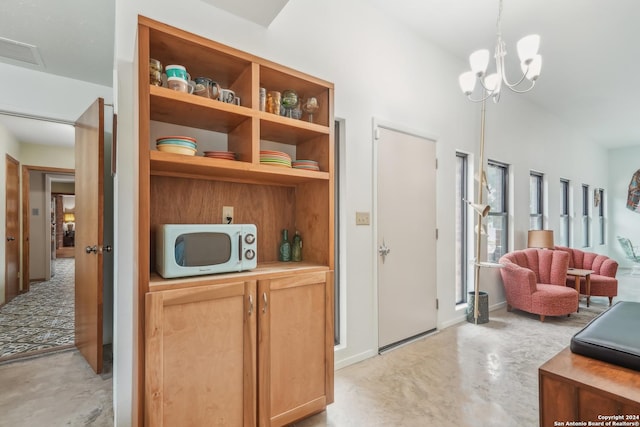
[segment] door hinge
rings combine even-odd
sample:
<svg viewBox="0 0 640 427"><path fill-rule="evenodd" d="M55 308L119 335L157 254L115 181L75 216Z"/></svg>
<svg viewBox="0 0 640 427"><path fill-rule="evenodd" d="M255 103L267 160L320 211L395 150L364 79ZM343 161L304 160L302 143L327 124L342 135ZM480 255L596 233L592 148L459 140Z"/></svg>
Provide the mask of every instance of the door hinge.
<svg viewBox="0 0 640 427"><path fill-rule="evenodd" d="M435 239L438 240L439 236L439 231L437 227L435 230Z"/></svg>
<svg viewBox="0 0 640 427"><path fill-rule="evenodd" d="M439 308L439 300L440 299L436 298L436 310L440 309Z"/></svg>
<svg viewBox="0 0 640 427"><path fill-rule="evenodd" d="M435 158L435 169L438 169L438 158Z"/></svg>
<svg viewBox="0 0 640 427"><path fill-rule="evenodd" d="M374 130L374 138L375 140L379 140L380 138L380 130L377 126Z"/></svg>

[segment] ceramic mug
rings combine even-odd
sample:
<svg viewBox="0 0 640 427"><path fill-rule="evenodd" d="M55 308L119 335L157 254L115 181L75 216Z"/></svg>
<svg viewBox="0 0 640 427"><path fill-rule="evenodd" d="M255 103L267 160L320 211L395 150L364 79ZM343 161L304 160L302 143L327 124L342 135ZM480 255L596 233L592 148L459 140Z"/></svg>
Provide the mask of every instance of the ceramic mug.
<svg viewBox="0 0 640 427"><path fill-rule="evenodd" d="M180 78L186 81L190 80L190 77L187 72L185 67L181 65L167 65L165 68L165 72L168 78L172 77L179 78Z"/></svg>
<svg viewBox="0 0 640 427"><path fill-rule="evenodd" d="M209 78L205 77L197 77L195 80L196 85L194 93L197 95L213 99L219 99L220 95L220 87L218 83Z"/></svg>
<svg viewBox="0 0 640 427"><path fill-rule="evenodd" d="M185 80L178 77L168 77L167 80L168 88L181 92L189 93L193 93L194 87L195 87L195 83L192 85Z"/></svg>
<svg viewBox="0 0 640 427"><path fill-rule="evenodd" d="M228 103L235 103L235 93L233 90L227 89L221 89L220 94L219 100Z"/></svg>

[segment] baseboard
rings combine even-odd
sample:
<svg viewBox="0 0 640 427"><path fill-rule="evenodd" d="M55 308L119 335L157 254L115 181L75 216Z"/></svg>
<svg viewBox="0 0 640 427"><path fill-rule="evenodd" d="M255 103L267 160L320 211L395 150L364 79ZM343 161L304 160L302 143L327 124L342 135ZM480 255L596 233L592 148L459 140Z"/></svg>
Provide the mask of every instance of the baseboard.
<svg viewBox="0 0 640 427"><path fill-rule="evenodd" d="M440 330L453 326L466 321L466 312L462 315L454 318L448 321L441 324ZM506 307L506 301L502 301L504 302L497 303L489 307L489 312L501 309Z"/></svg>
<svg viewBox="0 0 640 427"><path fill-rule="evenodd" d="M344 359L338 360L335 361L334 365L335 371L351 365L362 361L378 355L377 350L367 350L367 351L348 357Z"/></svg>
<svg viewBox="0 0 640 427"><path fill-rule="evenodd" d="M336 358L333 369L338 370L378 355L378 351L373 349L358 353L358 354L341 359ZM444 323L435 331L433 333L441 332L445 328L453 326L466 321L466 314L465 314ZM506 307L506 301L505 301L489 306L489 312L491 312ZM337 355L340 352L345 351L347 347L338 350L333 354Z"/></svg>

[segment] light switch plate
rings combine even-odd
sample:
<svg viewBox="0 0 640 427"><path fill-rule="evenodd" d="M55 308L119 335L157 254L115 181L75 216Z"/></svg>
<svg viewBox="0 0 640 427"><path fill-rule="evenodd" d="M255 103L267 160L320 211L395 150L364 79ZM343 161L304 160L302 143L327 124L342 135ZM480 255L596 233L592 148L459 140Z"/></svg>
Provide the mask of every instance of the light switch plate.
<svg viewBox="0 0 640 427"><path fill-rule="evenodd" d="M356 212L356 225L370 225L370 213L368 212Z"/></svg>
<svg viewBox="0 0 640 427"><path fill-rule="evenodd" d="M222 223L225 224L229 224L233 223L234 212L234 208L231 206L223 206L222 211Z"/></svg>

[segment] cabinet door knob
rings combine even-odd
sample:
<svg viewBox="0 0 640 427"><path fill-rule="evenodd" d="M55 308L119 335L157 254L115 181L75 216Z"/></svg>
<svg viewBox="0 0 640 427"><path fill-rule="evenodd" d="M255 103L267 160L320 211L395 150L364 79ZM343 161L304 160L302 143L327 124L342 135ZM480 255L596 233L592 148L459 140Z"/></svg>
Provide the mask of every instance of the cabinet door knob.
<svg viewBox="0 0 640 427"><path fill-rule="evenodd" d="M253 299L252 295L249 295L249 308L248 312L249 316L252 315L253 309L254 308Z"/></svg>
<svg viewBox="0 0 640 427"><path fill-rule="evenodd" d="M266 311L268 306L267 296L265 291L263 294L263 310L262 308L263 314L267 312Z"/></svg>

